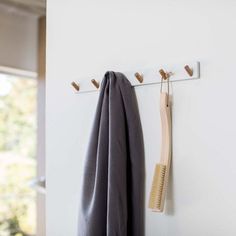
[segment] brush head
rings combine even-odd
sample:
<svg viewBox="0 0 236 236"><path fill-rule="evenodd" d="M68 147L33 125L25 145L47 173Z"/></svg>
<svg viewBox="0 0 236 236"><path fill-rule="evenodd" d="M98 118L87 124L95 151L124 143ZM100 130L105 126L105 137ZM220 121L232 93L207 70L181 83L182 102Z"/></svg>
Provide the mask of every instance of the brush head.
<svg viewBox="0 0 236 236"><path fill-rule="evenodd" d="M166 165L161 164L157 164L155 168L152 185L149 201L149 208L153 210L154 211L162 212L163 210L164 200L163 202L164 196L164 187L166 171Z"/></svg>

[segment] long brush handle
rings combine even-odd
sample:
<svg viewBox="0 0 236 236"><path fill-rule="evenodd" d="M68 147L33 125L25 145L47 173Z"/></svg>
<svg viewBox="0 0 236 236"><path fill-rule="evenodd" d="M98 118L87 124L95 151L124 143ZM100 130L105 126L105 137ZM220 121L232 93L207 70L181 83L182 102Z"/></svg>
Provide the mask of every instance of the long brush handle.
<svg viewBox="0 0 236 236"><path fill-rule="evenodd" d="M169 101L167 93L161 93L160 98L160 107L161 125L162 135L161 154L160 163L165 165L168 166L170 165L171 153L171 121L170 106Z"/></svg>

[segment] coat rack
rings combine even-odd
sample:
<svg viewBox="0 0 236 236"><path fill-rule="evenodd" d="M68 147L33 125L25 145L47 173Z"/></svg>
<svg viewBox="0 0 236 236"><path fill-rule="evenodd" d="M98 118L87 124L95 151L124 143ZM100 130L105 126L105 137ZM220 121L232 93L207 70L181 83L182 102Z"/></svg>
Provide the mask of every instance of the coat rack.
<svg viewBox="0 0 236 236"><path fill-rule="evenodd" d="M184 81L187 80L200 79L200 62L193 62L193 63L189 63L178 65L159 66L155 68L149 69L139 70L128 72L123 72L129 80L133 86L140 86L153 84L157 84L161 83L161 79L166 80L168 77L170 82ZM79 93L99 91L100 86L102 78L103 80L103 75L99 76L92 78L86 79L73 81L71 84L76 92Z"/></svg>

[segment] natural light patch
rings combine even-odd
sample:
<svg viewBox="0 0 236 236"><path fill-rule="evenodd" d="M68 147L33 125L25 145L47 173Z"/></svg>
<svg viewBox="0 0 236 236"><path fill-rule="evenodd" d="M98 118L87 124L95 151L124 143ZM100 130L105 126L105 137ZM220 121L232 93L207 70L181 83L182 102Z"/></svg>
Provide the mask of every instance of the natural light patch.
<svg viewBox="0 0 236 236"><path fill-rule="evenodd" d="M12 85L10 81L8 80L10 80L10 76L5 74L0 74L0 96L5 96L9 94L12 87Z"/></svg>

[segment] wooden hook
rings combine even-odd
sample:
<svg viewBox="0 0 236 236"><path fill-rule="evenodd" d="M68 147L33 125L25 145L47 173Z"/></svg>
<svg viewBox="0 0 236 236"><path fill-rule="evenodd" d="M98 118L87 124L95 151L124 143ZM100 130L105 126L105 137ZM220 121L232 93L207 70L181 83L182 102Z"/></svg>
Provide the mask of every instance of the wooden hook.
<svg viewBox="0 0 236 236"><path fill-rule="evenodd" d="M98 89L99 87L99 82L98 82L94 79L91 80L91 81L96 88Z"/></svg>
<svg viewBox="0 0 236 236"><path fill-rule="evenodd" d="M189 76L193 76L193 71L188 65L184 65L186 66L184 67Z"/></svg>
<svg viewBox="0 0 236 236"><path fill-rule="evenodd" d="M71 84L77 92L78 91L80 90L79 84L77 84L77 83L73 81Z"/></svg>
<svg viewBox="0 0 236 236"><path fill-rule="evenodd" d="M168 74L162 69L160 69L159 72L162 78L165 80L168 78Z"/></svg>
<svg viewBox="0 0 236 236"><path fill-rule="evenodd" d="M136 79L141 83L143 82L143 77L140 73L136 72L135 75Z"/></svg>

